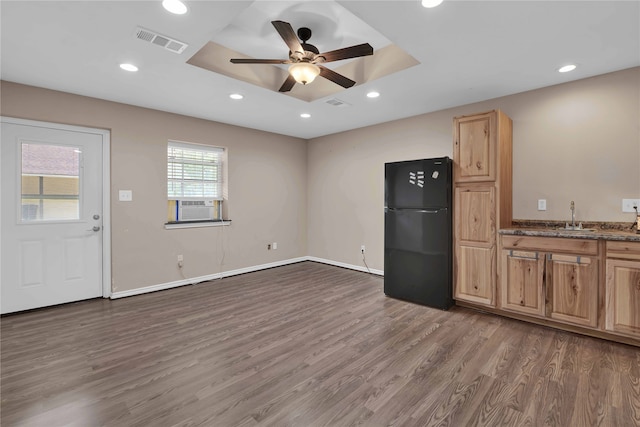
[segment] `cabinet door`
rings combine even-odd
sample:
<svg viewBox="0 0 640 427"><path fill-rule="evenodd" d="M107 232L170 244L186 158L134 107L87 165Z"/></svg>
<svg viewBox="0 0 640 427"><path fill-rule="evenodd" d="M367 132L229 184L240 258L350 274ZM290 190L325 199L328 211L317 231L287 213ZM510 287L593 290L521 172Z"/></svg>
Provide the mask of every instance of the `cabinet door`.
<svg viewBox="0 0 640 427"><path fill-rule="evenodd" d="M501 267L502 271L501 278L501 309L533 315L544 316L545 310L543 287L544 283L544 254L536 252L503 249Z"/></svg>
<svg viewBox="0 0 640 427"><path fill-rule="evenodd" d="M460 245L457 245L456 250L456 280L455 295L456 299L485 305L495 307L494 293L495 283L495 254L496 250L494 246L488 248Z"/></svg>
<svg viewBox="0 0 640 427"><path fill-rule="evenodd" d="M495 188L492 186L460 186L455 188L455 232L457 241L467 244L482 244L490 246L494 244L496 228L495 221Z"/></svg>
<svg viewBox="0 0 640 427"><path fill-rule="evenodd" d="M548 254L547 259L546 272L547 294L547 316L556 320L591 327L597 327L598 283L598 270L596 257L552 254Z"/></svg>
<svg viewBox="0 0 640 427"><path fill-rule="evenodd" d="M640 338L640 262L627 260L611 260L607 260L606 271L606 330L633 336Z"/></svg>
<svg viewBox="0 0 640 427"><path fill-rule="evenodd" d="M455 135L454 144L455 182L494 181L496 177L495 170L495 158L497 142L495 136L495 112L487 114L457 118L454 127Z"/></svg>

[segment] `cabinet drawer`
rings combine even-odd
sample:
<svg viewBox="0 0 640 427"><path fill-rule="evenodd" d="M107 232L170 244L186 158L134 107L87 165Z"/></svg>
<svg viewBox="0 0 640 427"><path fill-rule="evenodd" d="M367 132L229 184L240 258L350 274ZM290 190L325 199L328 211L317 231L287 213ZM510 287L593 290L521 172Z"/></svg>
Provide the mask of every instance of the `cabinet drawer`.
<svg viewBox="0 0 640 427"><path fill-rule="evenodd" d="M640 242L628 242L608 241L606 244L606 258L612 258L634 260L640 260Z"/></svg>
<svg viewBox="0 0 640 427"><path fill-rule="evenodd" d="M525 249L544 252L544 251L556 253L560 253L565 252L573 254L596 255L598 250L598 241L593 240L565 238L545 237L515 236L503 235L501 238L503 248L521 249Z"/></svg>

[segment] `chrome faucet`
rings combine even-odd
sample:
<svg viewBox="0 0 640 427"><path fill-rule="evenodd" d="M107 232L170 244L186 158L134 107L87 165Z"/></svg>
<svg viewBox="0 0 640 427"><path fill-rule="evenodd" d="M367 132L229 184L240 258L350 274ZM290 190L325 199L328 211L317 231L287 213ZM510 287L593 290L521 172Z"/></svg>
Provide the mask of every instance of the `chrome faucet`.
<svg viewBox="0 0 640 427"><path fill-rule="evenodd" d="M575 229L576 228L575 219L575 205L574 201L571 201L570 205L572 222L571 224L571 228Z"/></svg>

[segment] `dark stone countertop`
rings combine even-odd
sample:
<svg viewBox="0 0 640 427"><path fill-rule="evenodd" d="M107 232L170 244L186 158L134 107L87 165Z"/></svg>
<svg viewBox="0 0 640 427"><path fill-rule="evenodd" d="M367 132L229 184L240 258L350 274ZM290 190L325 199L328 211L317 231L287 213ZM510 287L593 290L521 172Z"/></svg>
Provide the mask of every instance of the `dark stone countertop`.
<svg viewBox="0 0 640 427"><path fill-rule="evenodd" d="M563 229L566 223L557 221L513 220L511 228L500 229L499 233L503 235L529 236L540 237L555 237L579 239L619 241L635 241L640 242L640 234L637 234L635 229L630 229L631 223L584 222L582 227L589 230L580 230L572 231Z"/></svg>

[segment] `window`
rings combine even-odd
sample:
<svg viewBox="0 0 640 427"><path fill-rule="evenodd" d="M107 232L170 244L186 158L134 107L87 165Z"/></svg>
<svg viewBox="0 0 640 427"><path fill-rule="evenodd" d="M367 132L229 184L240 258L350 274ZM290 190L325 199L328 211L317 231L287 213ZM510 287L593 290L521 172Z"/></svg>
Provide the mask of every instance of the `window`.
<svg viewBox="0 0 640 427"><path fill-rule="evenodd" d="M33 142L21 143L21 222L69 220L77 220L80 216L80 148L75 146L53 145Z"/></svg>
<svg viewBox="0 0 640 427"><path fill-rule="evenodd" d="M203 145L169 141L167 158L168 184L168 223L183 222L222 220L222 165L224 152L223 148Z"/></svg>

